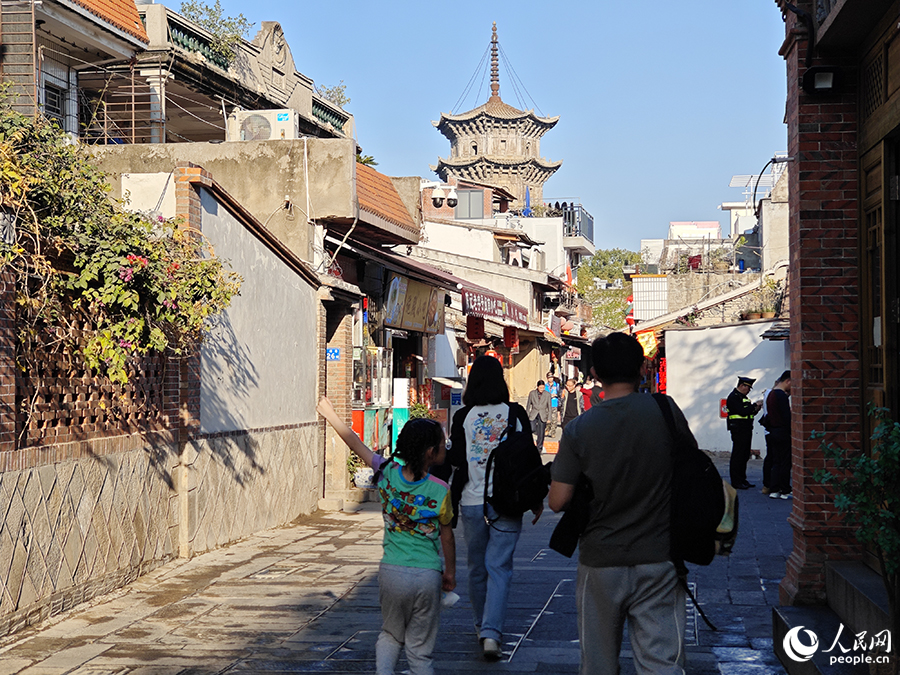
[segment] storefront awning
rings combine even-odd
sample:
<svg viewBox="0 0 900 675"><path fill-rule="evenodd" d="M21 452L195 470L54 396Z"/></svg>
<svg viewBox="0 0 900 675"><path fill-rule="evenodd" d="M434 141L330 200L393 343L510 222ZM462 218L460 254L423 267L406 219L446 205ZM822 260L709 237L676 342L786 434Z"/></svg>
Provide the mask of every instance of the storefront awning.
<svg viewBox="0 0 900 675"><path fill-rule="evenodd" d="M378 249L361 243L355 242L347 247L357 251L363 256L379 262L392 271L407 275L417 280L430 285L436 285L449 290L460 291L464 288L468 288L490 292L485 288L469 282L449 273L411 257L401 255L387 249Z"/></svg>
<svg viewBox="0 0 900 675"><path fill-rule="evenodd" d="M463 314L495 320L503 324L524 328L528 328L528 312L526 308L489 289L470 282L412 257L404 256L388 250L378 249L359 243L354 243L349 247L363 255L377 261L394 271L431 285L457 291L462 294Z"/></svg>

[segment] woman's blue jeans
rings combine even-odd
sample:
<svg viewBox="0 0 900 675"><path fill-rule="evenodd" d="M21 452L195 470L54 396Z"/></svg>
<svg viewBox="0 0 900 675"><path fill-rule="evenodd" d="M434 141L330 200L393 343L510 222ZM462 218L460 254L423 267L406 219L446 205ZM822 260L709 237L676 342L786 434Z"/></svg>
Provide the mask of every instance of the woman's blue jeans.
<svg viewBox="0 0 900 675"><path fill-rule="evenodd" d="M463 524L467 550L468 574L468 591L475 618L475 627L480 639L491 638L501 641L513 571L513 557L522 526L522 517L514 518L501 517L491 526L484 521L483 505L459 507ZM491 521L498 516L489 504L487 508Z"/></svg>

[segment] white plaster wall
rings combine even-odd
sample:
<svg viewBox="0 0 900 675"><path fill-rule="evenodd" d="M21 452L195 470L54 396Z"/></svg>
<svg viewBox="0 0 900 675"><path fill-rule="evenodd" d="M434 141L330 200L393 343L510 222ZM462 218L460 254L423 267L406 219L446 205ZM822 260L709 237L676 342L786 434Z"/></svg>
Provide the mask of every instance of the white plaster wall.
<svg viewBox="0 0 900 675"><path fill-rule="evenodd" d="M425 222L424 226L425 230L425 240L418 245L423 248L468 256L487 261L497 262L497 249L492 232L488 230L468 228L463 225L450 225L442 223Z"/></svg>
<svg viewBox="0 0 900 675"><path fill-rule="evenodd" d="M459 349L456 330L447 327L444 333L434 337L434 368L433 377L458 378L460 375L459 369L456 364L456 354Z"/></svg>
<svg viewBox="0 0 900 675"><path fill-rule="evenodd" d="M565 271L566 257L563 241L563 224L561 216L556 218L524 218L518 219L522 226L522 230L534 240L544 242L539 248L546 254L544 270L556 276L563 275Z"/></svg>
<svg viewBox="0 0 900 675"><path fill-rule="evenodd" d="M127 208L132 211L143 212L159 211L163 217L170 218L176 216L176 202L174 180L172 173L157 172L159 173L126 173L121 176L122 195L127 201Z"/></svg>
<svg viewBox="0 0 900 675"><path fill-rule="evenodd" d="M668 392L682 409L701 448L712 451L731 451L731 439L726 427L726 421L719 416L720 400L726 398L733 389L739 375L758 379L749 397L755 402L785 369L790 368L788 341L768 341L759 337L772 323L754 323L685 330L669 330L665 332ZM754 424L753 448L765 452L764 432L760 425Z"/></svg>
<svg viewBox="0 0 900 675"><path fill-rule="evenodd" d="M315 292L308 282L293 272L224 208L220 206L209 191L201 190L203 233L212 243L218 256L230 262L231 268L243 277L240 296L234 298L230 307L212 323L212 330L202 346L201 430L204 434L296 424L315 419L316 345Z"/></svg>

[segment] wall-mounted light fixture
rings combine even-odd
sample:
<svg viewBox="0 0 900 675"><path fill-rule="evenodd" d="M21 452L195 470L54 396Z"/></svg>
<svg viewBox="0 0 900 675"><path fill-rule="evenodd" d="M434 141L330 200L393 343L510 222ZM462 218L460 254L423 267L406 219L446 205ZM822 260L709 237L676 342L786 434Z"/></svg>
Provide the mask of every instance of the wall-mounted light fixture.
<svg viewBox="0 0 900 675"><path fill-rule="evenodd" d="M802 80L802 89L808 94L813 95L831 93L835 91L838 85L838 68L830 66L814 66L807 69L804 74Z"/></svg>

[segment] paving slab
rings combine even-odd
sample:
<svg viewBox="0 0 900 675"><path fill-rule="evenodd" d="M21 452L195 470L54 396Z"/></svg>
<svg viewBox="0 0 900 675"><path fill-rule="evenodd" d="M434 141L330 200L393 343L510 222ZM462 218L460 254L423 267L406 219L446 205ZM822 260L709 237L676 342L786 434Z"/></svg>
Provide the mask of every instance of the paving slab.
<svg viewBox="0 0 900 675"><path fill-rule="evenodd" d="M352 513L322 512L188 560L172 560L124 588L0 641L0 675L125 675L188 675L192 673L369 673L373 671L375 642L380 626L377 577L382 524L377 504L363 503ZM741 526L732 557L716 559L709 567L692 567L689 577L698 602L719 629L713 632L689 610L687 647L688 672L700 675L784 675L773 649L771 613L778 600L777 587L791 549L790 502L769 499L753 490L741 492ZM579 654L575 600L576 562L548 549L548 541L559 516L547 512L536 525L526 524L514 559L515 571L501 662L487 662L481 657L466 587L465 537L457 530L459 603L442 613L441 635L434 654L437 675L492 673L578 673ZM627 634L620 659L623 675L635 673ZM751 481L760 483L761 461L752 459L747 471ZM727 459L718 459L720 471L727 475ZM407 668L403 656L397 672Z"/></svg>

